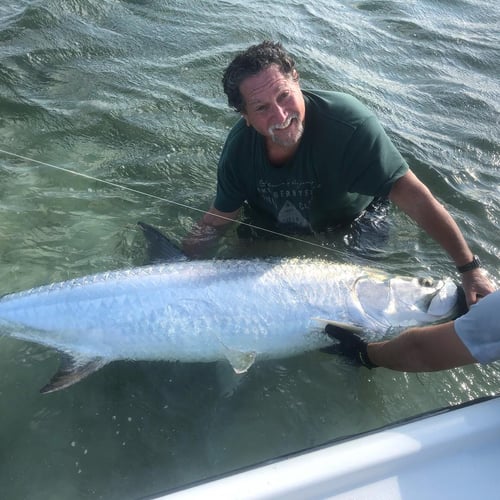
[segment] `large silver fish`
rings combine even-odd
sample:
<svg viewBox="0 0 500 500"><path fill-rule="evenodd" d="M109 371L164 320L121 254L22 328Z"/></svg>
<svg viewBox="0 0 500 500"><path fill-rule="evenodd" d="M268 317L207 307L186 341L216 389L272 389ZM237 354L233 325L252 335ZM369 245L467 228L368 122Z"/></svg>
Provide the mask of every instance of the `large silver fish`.
<svg viewBox="0 0 500 500"><path fill-rule="evenodd" d="M408 326L438 322L457 316L457 288L450 279L432 282L415 278L391 277L366 268L320 260L288 259L256 260L234 260L180 261L98 274L4 296L0 301L0 333L54 348L63 353L60 370L41 391L49 392L68 387L113 360L175 360L184 362L228 360L236 372L245 372L257 358L280 358L331 345L331 341L323 332L325 321L357 326L377 337Z"/></svg>

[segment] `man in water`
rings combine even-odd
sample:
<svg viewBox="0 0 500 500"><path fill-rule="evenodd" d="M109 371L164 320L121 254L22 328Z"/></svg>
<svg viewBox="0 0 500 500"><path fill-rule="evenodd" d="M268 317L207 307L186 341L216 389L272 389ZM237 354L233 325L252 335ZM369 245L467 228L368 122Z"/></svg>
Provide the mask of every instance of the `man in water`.
<svg viewBox="0 0 500 500"><path fill-rule="evenodd" d="M370 368L383 367L398 371L415 372L424 372L448 369L475 363L490 363L500 359L500 289L475 303L466 314L453 321L441 324L408 329L396 337L388 341L368 343L359 336L346 329L331 325L325 328L326 334L339 342L324 351L345 356L355 363Z"/></svg>
<svg viewBox="0 0 500 500"><path fill-rule="evenodd" d="M236 56L223 73L223 84L229 105L241 114L241 118L229 133L219 161L217 191L213 204L183 243L186 253L194 257L205 244L214 240L223 228L240 216L242 207L249 207L254 221L272 220L266 227L280 233L310 233L345 224L356 219L378 199L388 198L416 222L448 252L461 274L468 304L475 303L478 297L489 294L494 288L480 269L479 260L473 255L457 225L446 210L433 196L427 187L417 179L384 131L373 113L354 98L343 93L302 90L293 58L285 51L280 43L265 41Z"/></svg>

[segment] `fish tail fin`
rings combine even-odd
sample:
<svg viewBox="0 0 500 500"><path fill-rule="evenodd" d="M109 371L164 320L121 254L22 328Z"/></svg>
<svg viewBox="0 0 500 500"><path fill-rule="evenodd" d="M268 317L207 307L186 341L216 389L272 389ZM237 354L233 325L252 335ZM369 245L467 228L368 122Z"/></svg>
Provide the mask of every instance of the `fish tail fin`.
<svg viewBox="0 0 500 500"><path fill-rule="evenodd" d="M76 383L103 367L108 362L101 358L96 358L82 362L77 360L71 356L64 353L61 358L60 366L58 370L47 384L39 390L43 394L54 392L68 387Z"/></svg>

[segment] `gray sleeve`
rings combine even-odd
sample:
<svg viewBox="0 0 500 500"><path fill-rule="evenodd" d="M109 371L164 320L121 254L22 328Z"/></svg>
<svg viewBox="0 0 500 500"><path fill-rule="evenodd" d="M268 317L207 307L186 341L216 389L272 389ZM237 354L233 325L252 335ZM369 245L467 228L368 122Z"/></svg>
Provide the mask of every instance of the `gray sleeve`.
<svg viewBox="0 0 500 500"><path fill-rule="evenodd" d="M466 314L455 320L455 330L457 334L473 356L481 363L489 363L500 359L500 289L483 298L473 305Z"/></svg>

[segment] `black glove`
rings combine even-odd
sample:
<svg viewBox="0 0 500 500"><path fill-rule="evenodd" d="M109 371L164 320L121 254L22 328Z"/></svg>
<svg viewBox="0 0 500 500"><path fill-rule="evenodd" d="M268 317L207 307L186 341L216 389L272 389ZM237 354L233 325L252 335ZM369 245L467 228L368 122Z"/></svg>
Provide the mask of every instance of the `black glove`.
<svg viewBox="0 0 500 500"><path fill-rule="evenodd" d="M357 335L346 329L329 323L325 328L325 332L329 337L338 341L338 342L331 346L321 349L321 351L331 354L340 354L350 359L355 364L364 366L370 369L378 366L371 362L367 353L367 342Z"/></svg>

